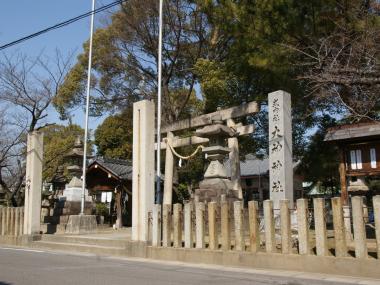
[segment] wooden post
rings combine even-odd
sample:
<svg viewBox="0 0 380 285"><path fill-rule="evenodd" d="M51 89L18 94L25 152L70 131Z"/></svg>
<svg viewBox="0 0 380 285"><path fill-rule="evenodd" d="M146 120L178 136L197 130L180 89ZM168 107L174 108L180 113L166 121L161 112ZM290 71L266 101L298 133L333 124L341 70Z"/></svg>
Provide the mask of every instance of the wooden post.
<svg viewBox="0 0 380 285"><path fill-rule="evenodd" d="M341 198L337 197L331 199L332 204L333 218L334 231L335 247L335 256L339 257L343 257L347 256L347 252L346 233L344 223L343 211Z"/></svg>
<svg viewBox="0 0 380 285"><path fill-rule="evenodd" d="M174 204L173 211L173 241L174 239L173 246L176 248L182 247L182 218L181 220L182 214L182 205L178 203L176 204Z"/></svg>
<svg viewBox="0 0 380 285"><path fill-rule="evenodd" d="M355 252L355 257L358 258L367 258L368 256L366 236L365 226L363 212L363 198L359 196L354 196L351 201L352 202L353 222L354 236Z"/></svg>
<svg viewBox="0 0 380 285"><path fill-rule="evenodd" d="M347 182L346 175L345 156L345 152L343 146L339 146L340 163L339 166L340 181L341 189L341 198L344 206L348 205L349 200L348 202Z"/></svg>
<svg viewBox="0 0 380 285"><path fill-rule="evenodd" d="M273 201L271 200L265 200L264 203L264 213L265 239L266 251L269 253L275 252L276 247L275 236L274 216L273 211Z"/></svg>
<svg viewBox="0 0 380 285"><path fill-rule="evenodd" d="M325 211L325 199L323 198L315 198L313 199L314 209L315 229L316 243L316 247L317 255L322 256L328 256L329 254L327 240L327 232L326 228Z"/></svg>
<svg viewBox="0 0 380 285"><path fill-rule="evenodd" d="M162 236L162 246L165 247L170 247L171 245L171 205L168 205L164 204L163 207L163 213L162 220L163 218L162 231L163 231Z"/></svg>
<svg viewBox="0 0 380 285"><path fill-rule="evenodd" d="M153 230L152 237L152 246L161 246L161 205L159 204L155 204L153 208L153 221L152 232Z"/></svg>
<svg viewBox="0 0 380 285"><path fill-rule="evenodd" d="M246 250L245 249L244 233L243 216L243 202L241 201L235 201L234 204L234 215L235 235L235 250L242 251Z"/></svg>
<svg viewBox="0 0 380 285"><path fill-rule="evenodd" d="M291 232L290 215L289 204L290 204L289 200L280 200L280 209L281 229L281 236L282 252L283 254L287 254L291 253L292 248L291 239Z"/></svg>
<svg viewBox="0 0 380 285"><path fill-rule="evenodd" d="M229 210L229 205L227 201L222 201L221 204L221 240L222 250L226 251L231 249L230 235L230 231Z"/></svg>
<svg viewBox="0 0 380 285"><path fill-rule="evenodd" d="M204 227L205 229L204 218L205 205L203 202L199 202L197 203L196 204L196 248L203 248L205 247L205 243L204 238L205 234Z"/></svg>
<svg viewBox="0 0 380 285"><path fill-rule="evenodd" d="M256 201L249 201L248 203L249 217L249 221L250 241L250 248L251 252L256 252L259 250L260 244L259 220L258 211L258 202Z"/></svg>
<svg viewBox="0 0 380 285"><path fill-rule="evenodd" d="M311 250L309 234L308 209L308 200L306 199L298 199L297 202L297 218L298 230L299 250L299 254L306 255L310 254Z"/></svg>

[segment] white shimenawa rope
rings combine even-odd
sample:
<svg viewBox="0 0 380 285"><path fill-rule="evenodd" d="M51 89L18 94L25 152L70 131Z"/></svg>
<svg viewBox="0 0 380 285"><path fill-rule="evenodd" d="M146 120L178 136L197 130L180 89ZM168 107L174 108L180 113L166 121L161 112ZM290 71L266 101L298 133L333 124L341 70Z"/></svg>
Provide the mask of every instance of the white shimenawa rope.
<svg viewBox="0 0 380 285"><path fill-rule="evenodd" d="M175 155L179 158L185 160L191 159L193 157L197 154L199 150L203 149L204 147L203 145L199 145L193 153L187 156L183 156L177 153L172 145L167 141L167 146L168 144L170 148L174 155Z"/></svg>

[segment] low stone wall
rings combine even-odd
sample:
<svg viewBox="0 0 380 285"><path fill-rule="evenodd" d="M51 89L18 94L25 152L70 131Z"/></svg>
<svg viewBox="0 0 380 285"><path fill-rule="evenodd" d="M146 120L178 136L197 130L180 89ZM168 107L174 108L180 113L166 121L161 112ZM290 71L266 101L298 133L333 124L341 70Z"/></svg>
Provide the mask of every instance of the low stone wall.
<svg viewBox="0 0 380 285"><path fill-rule="evenodd" d="M24 208L22 207L1 207L0 210L0 236L19 236L23 235L24 225Z"/></svg>

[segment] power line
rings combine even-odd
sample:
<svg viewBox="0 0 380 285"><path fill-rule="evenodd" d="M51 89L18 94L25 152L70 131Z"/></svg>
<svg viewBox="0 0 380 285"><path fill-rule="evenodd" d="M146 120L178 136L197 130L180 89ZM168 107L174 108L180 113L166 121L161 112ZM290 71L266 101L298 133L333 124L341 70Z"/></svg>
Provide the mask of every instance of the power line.
<svg viewBox="0 0 380 285"><path fill-rule="evenodd" d="M24 37L6 44L1 46L0 47L0 51L28 40L32 38L36 37L48 32L68 25L87 17L91 15L93 11L88 12L80 15L60 23L54 25L44 29L37 32ZM127 1L128 0L119 0L106 5L105 5L94 10L94 14L101 12L110 8L117 5Z"/></svg>

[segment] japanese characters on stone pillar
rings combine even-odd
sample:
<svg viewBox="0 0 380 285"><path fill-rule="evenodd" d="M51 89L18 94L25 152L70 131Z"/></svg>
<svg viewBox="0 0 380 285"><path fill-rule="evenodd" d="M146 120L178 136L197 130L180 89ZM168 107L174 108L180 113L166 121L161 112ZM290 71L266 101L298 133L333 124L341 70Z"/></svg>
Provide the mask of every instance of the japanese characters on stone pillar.
<svg viewBox="0 0 380 285"><path fill-rule="evenodd" d="M28 235L34 234L38 234L40 231L41 202L42 180L43 154L43 133L41 132L35 131L28 134L27 141L26 177L25 198L25 210L24 229L24 233Z"/></svg>
<svg viewBox="0 0 380 285"><path fill-rule="evenodd" d="M154 104L152 101L144 100L133 104L133 168L132 191L132 240L137 241L148 241L148 213L153 210L154 198L154 137L155 117Z"/></svg>
<svg viewBox="0 0 380 285"><path fill-rule="evenodd" d="M292 134L291 101L291 97L289 93L280 90L270 93L268 96L269 120L269 159L270 181L270 199L273 200L275 210L279 209L279 201L283 199L289 199L291 208L293 205L293 173L292 150Z"/></svg>

